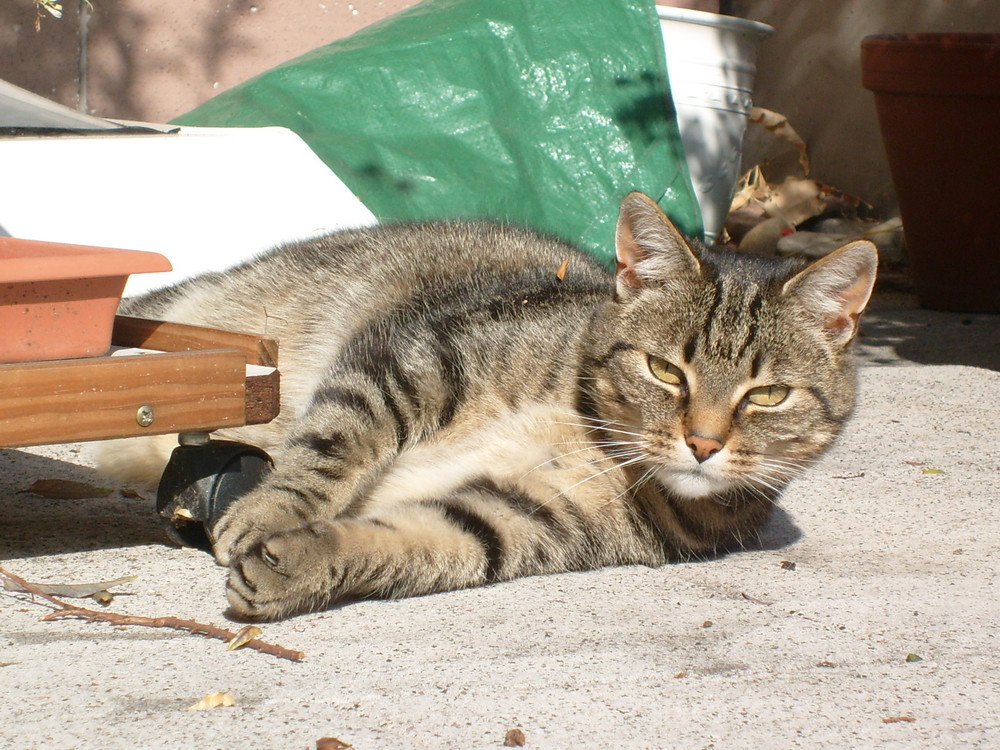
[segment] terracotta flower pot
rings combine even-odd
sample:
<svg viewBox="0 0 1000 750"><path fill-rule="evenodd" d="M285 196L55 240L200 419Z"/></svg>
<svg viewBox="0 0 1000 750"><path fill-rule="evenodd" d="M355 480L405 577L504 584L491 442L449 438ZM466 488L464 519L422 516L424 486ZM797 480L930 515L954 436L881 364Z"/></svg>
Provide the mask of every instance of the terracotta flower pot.
<svg viewBox="0 0 1000 750"><path fill-rule="evenodd" d="M115 313L129 274L172 270L169 261L159 253L102 248L0 237L0 363L100 356L109 350Z"/></svg>
<svg viewBox="0 0 1000 750"><path fill-rule="evenodd" d="M874 92L880 127L896 191L919 303L932 309L974 312L1000 312L1000 213L997 209L998 176L1000 172L1000 34L925 33L870 36L862 40L861 55L863 85Z"/></svg>

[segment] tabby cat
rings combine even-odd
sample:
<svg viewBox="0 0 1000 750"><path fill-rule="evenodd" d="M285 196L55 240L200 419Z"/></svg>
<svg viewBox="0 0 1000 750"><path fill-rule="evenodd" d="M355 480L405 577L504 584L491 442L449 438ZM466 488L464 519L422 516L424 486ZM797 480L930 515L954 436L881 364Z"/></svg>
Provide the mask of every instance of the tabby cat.
<svg viewBox="0 0 1000 750"><path fill-rule="evenodd" d="M856 378L848 348L873 287L877 254L869 242L852 242L817 263L750 256L686 241L651 199L633 192L622 201L616 236L617 272L611 275L592 258L554 239L512 227L474 222L401 224L333 234L282 246L223 274L209 274L124 303L124 313L200 325L264 332L281 343L282 415L272 424L228 433L271 450L277 466L261 485L233 503L211 531L217 561L228 568L229 614L240 619L277 619L363 597L402 597L480 585L524 576L629 564L656 566L739 547L755 537L783 489L831 444L853 407ZM142 463L120 446L110 453L120 469Z"/></svg>

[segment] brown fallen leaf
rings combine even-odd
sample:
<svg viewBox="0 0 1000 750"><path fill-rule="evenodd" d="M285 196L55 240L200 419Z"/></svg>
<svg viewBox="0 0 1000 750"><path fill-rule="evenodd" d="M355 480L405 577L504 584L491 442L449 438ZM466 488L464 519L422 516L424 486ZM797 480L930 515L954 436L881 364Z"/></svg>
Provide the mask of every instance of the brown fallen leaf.
<svg viewBox="0 0 1000 750"><path fill-rule="evenodd" d="M512 728L506 732L504 739L503 746L508 747L520 747L526 745L526 738L524 732L519 728Z"/></svg>
<svg viewBox="0 0 1000 750"><path fill-rule="evenodd" d="M741 596L748 601L758 604L766 606L772 606L773 602L766 601L749 595L745 592L741 592Z"/></svg>
<svg viewBox="0 0 1000 750"><path fill-rule="evenodd" d="M137 499L144 500L145 498L138 492L129 488L122 488L120 491L121 496L130 499Z"/></svg>
<svg viewBox="0 0 1000 750"><path fill-rule="evenodd" d="M248 625L241 629L234 638L229 641L226 646L227 650L236 650L243 647L256 638L263 632L259 627L252 625Z"/></svg>
<svg viewBox="0 0 1000 750"><path fill-rule="evenodd" d="M335 737L324 737L317 740L316 745L316 750L345 750L354 747L350 744L343 741Z"/></svg>
<svg viewBox="0 0 1000 750"><path fill-rule="evenodd" d="M34 593L39 592L55 596L74 598L81 598L94 597L102 593L110 596L109 589L136 580L138 575L130 575L115 580L92 583L70 584L52 584L30 583L31 589L19 585L10 579L4 578L3 585L5 590L21 593Z"/></svg>
<svg viewBox="0 0 1000 750"><path fill-rule="evenodd" d="M559 267L556 272L556 276L559 281L561 281L565 278L567 271L570 258L565 258Z"/></svg>
<svg viewBox="0 0 1000 750"><path fill-rule="evenodd" d="M786 116L760 107L752 107L748 117L749 123L761 125L780 139L793 146L798 151L800 164L805 175L809 176L811 167L805 142L788 121Z"/></svg>
<svg viewBox="0 0 1000 750"><path fill-rule="evenodd" d="M68 500L107 497L114 491L110 488L93 486L86 483L69 480L57 479L49 479L35 481L28 489L17 494L32 494L49 499L63 499Z"/></svg>
<svg viewBox="0 0 1000 750"><path fill-rule="evenodd" d="M915 718L910 716L904 715L896 716L883 718L882 722L887 724L891 723L910 722L914 722L917 720Z"/></svg>
<svg viewBox="0 0 1000 750"><path fill-rule="evenodd" d="M220 691L205 696L186 710L197 711L207 710L220 707L230 707L236 704L235 700L230 694Z"/></svg>

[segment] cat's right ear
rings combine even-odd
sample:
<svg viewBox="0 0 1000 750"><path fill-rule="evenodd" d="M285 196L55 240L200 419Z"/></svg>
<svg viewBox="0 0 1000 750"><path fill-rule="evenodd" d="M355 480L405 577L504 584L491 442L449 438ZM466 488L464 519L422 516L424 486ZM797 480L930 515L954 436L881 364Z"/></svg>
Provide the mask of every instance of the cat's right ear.
<svg viewBox="0 0 1000 750"><path fill-rule="evenodd" d="M700 265L684 238L654 201L641 192L631 192L624 199L621 205L616 230L616 258L617 262L616 295L618 299L625 299L646 288L660 287L684 275L699 275Z"/></svg>

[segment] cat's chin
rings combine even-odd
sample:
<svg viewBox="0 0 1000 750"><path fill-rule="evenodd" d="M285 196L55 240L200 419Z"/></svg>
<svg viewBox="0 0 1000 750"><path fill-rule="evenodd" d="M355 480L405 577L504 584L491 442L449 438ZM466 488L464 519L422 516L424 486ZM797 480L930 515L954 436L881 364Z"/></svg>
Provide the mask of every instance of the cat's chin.
<svg viewBox="0 0 1000 750"><path fill-rule="evenodd" d="M656 479L675 495L683 499L698 500L720 495L731 489L731 482L711 476L702 470L682 470L661 468L656 471Z"/></svg>

